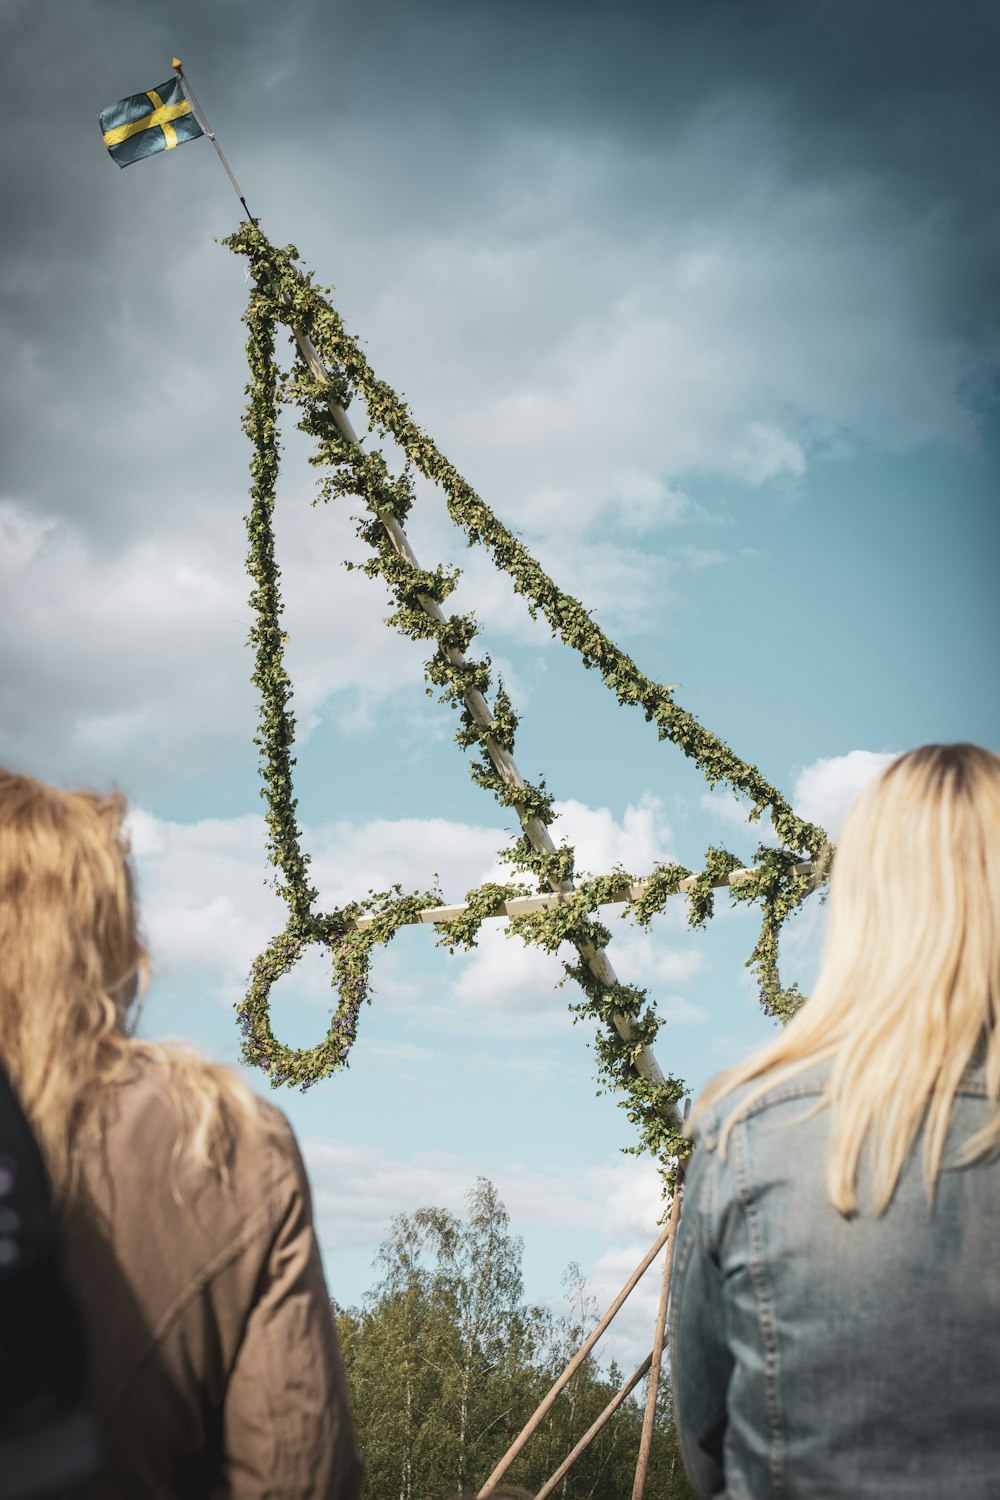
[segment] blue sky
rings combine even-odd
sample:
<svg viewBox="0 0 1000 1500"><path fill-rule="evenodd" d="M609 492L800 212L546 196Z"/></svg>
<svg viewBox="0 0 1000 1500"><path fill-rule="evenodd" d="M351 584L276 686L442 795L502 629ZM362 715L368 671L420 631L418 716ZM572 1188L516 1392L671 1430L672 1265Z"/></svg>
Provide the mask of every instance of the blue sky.
<svg viewBox="0 0 1000 1500"><path fill-rule="evenodd" d="M128 793L154 976L143 1028L236 1061L235 1002L251 960L279 923L264 858L246 634L243 265L218 244L241 212L207 140L119 171L100 146L96 111L166 78L178 54L267 234L298 245L371 359L462 473L652 676L833 832L854 793L890 753L933 739L1000 744L995 686L998 424L996 11L970 3L958 29L943 4L426 4L176 3L168 7L10 0L3 7L5 94L21 125L0 142L3 179L0 758L65 785L118 785ZM379 960L349 1072L280 1102L305 1140L332 1292L350 1303L368 1286L370 1257L392 1214L434 1201L457 1208L477 1173L495 1179L525 1240L528 1293L550 1301L571 1259L609 1294L656 1235L657 1181L650 1165L621 1155L631 1129L611 1099L596 1097L588 1027L572 1025L557 963L493 931L474 957L450 958L427 930L406 931ZM316 508L305 440L288 431L277 521L299 729L299 810L324 898L339 901L396 880L456 899L493 869L510 821L469 779L446 709L424 696L419 650L386 630L382 589L340 563L360 555L346 508ZM522 717L517 759L530 779L544 774L585 870L676 858L693 868L713 841L749 858L756 841L734 800L715 792L526 615L505 580L449 526L440 497L422 488L409 530L420 559L464 568L457 604L473 609ZM613 916L612 957L622 979L647 984L665 1023L656 1053L693 1088L770 1034L742 965L755 939L752 916L723 910L706 934L688 934L681 906L643 938ZM275 999L283 1036L307 1044L325 1029L326 976L305 964ZM821 942L821 912L806 910L786 944L785 973L808 986ZM642 1357L656 1298L652 1285L617 1345Z"/></svg>

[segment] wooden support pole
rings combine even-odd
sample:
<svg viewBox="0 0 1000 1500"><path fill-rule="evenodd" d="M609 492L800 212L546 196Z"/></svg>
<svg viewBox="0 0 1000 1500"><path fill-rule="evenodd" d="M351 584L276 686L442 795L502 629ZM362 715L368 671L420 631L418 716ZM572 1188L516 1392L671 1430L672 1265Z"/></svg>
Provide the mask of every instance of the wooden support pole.
<svg viewBox="0 0 1000 1500"><path fill-rule="evenodd" d="M546 1500L575 1462L623 1403L630 1393L650 1369L654 1358L652 1352L622 1386L563 1462L538 1493L535 1500Z"/></svg>
<svg viewBox="0 0 1000 1500"><path fill-rule="evenodd" d="M525 788L525 783L512 756L489 732L493 717L485 698L478 689L471 687L462 694L470 715L486 733L482 742L496 771L508 785L514 788ZM600 984L611 988L619 981L604 949L588 943L576 944L581 957ZM515 804L525 835L537 851L550 854L557 851L546 824L536 817L525 818L523 805ZM396 517L380 510L379 519L398 554L415 567L419 565L403 529ZM645 1081L662 1087L666 1081L651 1048L643 1042L635 1049L634 1062L635 1069ZM296 341L308 368L319 382L329 384L329 376L315 347L307 335L293 330ZM340 402L329 400L328 408L346 442L357 445L359 440ZM635 1043L638 1039L632 1019L620 1012L613 1012L611 1021L622 1040ZM429 596L418 595L418 603L429 618L440 624L446 620L438 602ZM464 654L456 648L446 648L447 659L458 668L466 665ZM568 894L574 890L572 882L549 881L554 892ZM679 1114L672 1104L665 1112L671 1124L679 1125Z"/></svg>
<svg viewBox="0 0 1000 1500"><path fill-rule="evenodd" d="M477 1494L477 1500L484 1500L491 1492L534 1433L562 1390L582 1364L666 1242L670 1233L669 1223L627 1281L602 1319L570 1361Z"/></svg>
<svg viewBox="0 0 1000 1500"><path fill-rule="evenodd" d="M679 1169L675 1172L674 1190L668 1226L669 1238L666 1250L644 1418L631 1500L643 1500L654 1431L659 1379L666 1334L669 1289L681 1197L681 1175ZM690 1099L685 1106L684 1118L686 1123L690 1109Z"/></svg>

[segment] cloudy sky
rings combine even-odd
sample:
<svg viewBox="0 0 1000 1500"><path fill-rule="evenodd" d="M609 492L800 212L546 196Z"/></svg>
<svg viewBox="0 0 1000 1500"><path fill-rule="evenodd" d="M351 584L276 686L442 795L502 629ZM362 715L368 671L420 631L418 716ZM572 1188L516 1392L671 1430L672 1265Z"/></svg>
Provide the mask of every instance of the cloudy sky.
<svg viewBox="0 0 1000 1500"><path fill-rule="evenodd" d="M242 431L244 266L215 241L237 227L241 209L205 139L120 171L101 146L96 111L166 79L178 54L266 234L298 245L370 357L463 474L653 676L834 833L854 793L889 754L932 739L1000 744L995 672L1000 238L996 7L985 3L786 0L657 4L541 0L288 0L280 7L253 0L1 0L4 75L0 533L0 758L65 785L117 785L127 791L155 976L143 1028L237 1060L233 1007L251 959L281 923L267 875L254 754L244 537L248 451ZM449 958L427 930L406 931L380 960L349 1073L280 1102L306 1141L332 1289L343 1302L360 1298L389 1215L431 1202L458 1206L477 1173L495 1179L525 1240L529 1294L551 1300L570 1259L610 1293L656 1235L657 1181L650 1165L621 1155L631 1130L612 1100L596 1097L587 1027L571 1025L557 960L526 951L495 928L471 958ZM299 813L326 903L398 882L460 896L493 869L511 822L469 779L446 710L424 696L419 651L384 629L385 592L341 562L359 555L347 506L316 510L305 441L290 429L277 517L299 738ZM463 566L458 604L475 610L523 718L517 757L528 777L545 776L585 870L698 861L710 841L748 858L756 842L736 801L701 781L527 617L506 583L451 530L439 497L423 489L410 531L420 559ZM647 985L666 1021L656 1051L692 1088L771 1034L741 965L754 940L752 917L723 911L707 934L690 936L677 910L645 938L613 918L620 977ZM324 1031L329 989L317 960L275 992L281 1034L307 1044ZM785 973L808 985L821 939L820 913L806 911L786 945ZM642 1355L654 1286L617 1347Z"/></svg>

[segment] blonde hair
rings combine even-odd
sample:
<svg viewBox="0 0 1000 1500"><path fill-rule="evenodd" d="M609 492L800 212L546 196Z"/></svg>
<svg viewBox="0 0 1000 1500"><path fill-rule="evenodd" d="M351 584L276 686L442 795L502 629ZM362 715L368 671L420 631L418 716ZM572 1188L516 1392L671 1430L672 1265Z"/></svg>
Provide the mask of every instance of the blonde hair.
<svg viewBox="0 0 1000 1500"><path fill-rule="evenodd" d="M962 1146L957 1164L969 1164L1000 1145L1000 756L970 744L922 747L898 758L860 795L847 820L833 866L824 958L813 994L775 1040L745 1062L716 1076L701 1095L688 1128L706 1106L751 1080L759 1081L724 1121L718 1140L724 1154L731 1128L764 1093L828 1057L833 1065L817 1110L832 1106L832 1142L826 1177L829 1201L845 1216L856 1214L859 1161L866 1141L870 1153L873 1215L879 1216L889 1204L910 1148L923 1124L923 1175L929 1203L933 1201L956 1090L969 1064L981 1047L993 1119Z"/></svg>
<svg viewBox="0 0 1000 1500"><path fill-rule="evenodd" d="M162 1064L162 1080L179 1120L174 1164L183 1154L226 1177L234 1122L262 1120L256 1099L234 1072L201 1058L191 1050L141 1042L126 1034L128 1011L145 990L148 958L139 933L128 847L122 827L127 804L121 795L62 791L24 775L0 770L0 1058L40 1143L57 1198L65 1205L77 1183L82 1130L108 1086L125 1077L132 1059L149 1058Z"/></svg>

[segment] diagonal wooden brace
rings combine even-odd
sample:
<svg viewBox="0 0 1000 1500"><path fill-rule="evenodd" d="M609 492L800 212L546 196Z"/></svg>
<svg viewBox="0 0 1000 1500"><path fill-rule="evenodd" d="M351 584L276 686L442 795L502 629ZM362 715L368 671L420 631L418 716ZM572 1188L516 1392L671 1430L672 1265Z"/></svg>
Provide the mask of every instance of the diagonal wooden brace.
<svg viewBox="0 0 1000 1500"><path fill-rule="evenodd" d="M486 731L483 744L497 772L508 785L516 789L525 787L525 782L512 756L489 732L493 717L486 700L478 689L471 687L463 693L466 706L474 721ZM603 987L614 987L619 981L604 949L583 942L575 946L594 977ZM539 853L556 853L556 846L547 827L536 817L523 817L523 807L515 803L525 836ZM415 568L420 568L417 559L401 525L395 517L380 511L378 516L397 553ZM664 1085L666 1081L651 1048L643 1042L635 1052L634 1065L641 1078L655 1085ZM293 330L300 352L311 373L321 383L330 384L329 375L312 341L303 333ZM359 445L359 440L343 407L331 398L328 407L343 437L351 444ZM625 1042L637 1042L637 1034L630 1017L615 1011L611 1019L619 1036ZM446 618L438 602L426 595L418 595L420 608L436 623L443 624ZM446 648L447 659L458 668L466 665L465 655L456 648ZM568 894L575 889L571 881L561 883L552 878L550 885L555 893ZM676 1107L670 1105L668 1117L672 1126L679 1127L680 1117Z"/></svg>

